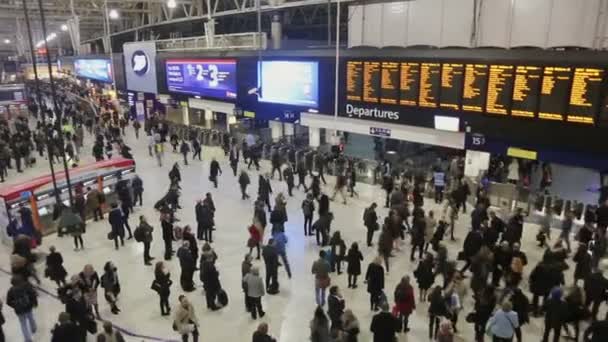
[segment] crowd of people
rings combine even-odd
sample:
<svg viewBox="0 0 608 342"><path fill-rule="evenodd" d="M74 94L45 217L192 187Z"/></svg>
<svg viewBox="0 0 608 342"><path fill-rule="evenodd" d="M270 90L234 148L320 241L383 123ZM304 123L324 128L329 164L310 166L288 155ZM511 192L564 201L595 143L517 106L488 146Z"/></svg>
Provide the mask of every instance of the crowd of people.
<svg viewBox="0 0 608 342"><path fill-rule="evenodd" d="M569 238L574 231L573 215L567 213L558 237L551 240L552 221L542 224L537 236L544 255L538 264L530 266L527 253L522 248L525 215L521 208L505 219L491 208L487 191L480 185L472 202L469 182L463 176L462 159L455 159L446 170L434 165L431 184L413 174L394 175L387 164L382 183L388 215L381 221L377 202L369 203L362 214L361 226L367 246L378 251L371 260L365 260L358 244L331 227L339 220L330 208L338 194L345 206L349 197L356 197L356 168L346 161L339 166L331 197L325 190L324 161L293 160L293 156L284 157L276 150L270 153L271 172L260 172L241 270L241 285L244 308L253 320L264 319L264 296L280 294L279 273L291 278L286 195L271 188L276 172L287 185L287 197L302 186L306 197L301 204L305 237L315 236L319 257L310 265L316 307L309 325L311 342L357 342L363 328L371 332L374 342L390 342L411 331L410 316L424 304L428 309L428 334L430 341L451 342L462 328L461 316L474 328L475 342L524 340L522 330L534 317L544 316L543 342L559 340L563 330L578 342L582 323L589 321L582 335L585 341L604 342L608 327L608 318L597 317L608 296L608 259L603 259L607 250L608 201L604 201L595 212L584 216L584 225L576 231L577 250L572 254ZM152 289L158 296L161 316L172 316L172 329L185 341L204 339L197 310L185 294L178 296L177 306L171 307L171 292L176 290L167 264L175 255L180 265L179 286L182 293L194 292L196 271L203 286L207 308L213 312L227 306L229 296L220 280L219 256L214 249L213 233L217 226L215 201L211 193L195 203L185 203L181 198L183 181L180 163L173 164L168 175L169 187L165 195L154 203L159 221L140 215L133 230L128 223L134 207L153 204L143 200L144 184L140 177L119 181L116 190L118 201L107 204L108 238L118 250L128 238L144 245L143 265L153 265L150 247L155 235L163 237L164 261L154 262ZM95 334L98 341L123 341L125 337L106 320L98 331L99 310L98 293L100 287L113 315L122 314L117 302L121 292L120 263L105 262L100 276L92 263L71 276L63 265L63 255L52 246L46 259L45 276L57 284L59 298L65 306L52 333L52 342L85 342L88 334ZM106 102L94 118L79 118L79 112L66 95L60 98L63 110L62 124L40 124L41 154L52 160L63 152L77 164L86 128L94 141L92 154L96 160L111 158L115 150L124 158L135 158L122 138L131 119ZM11 260L12 279L6 302L17 314L25 342L30 342L37 328L33 313L38 304L37 291L30 279L38 283L33 225L27 235L28 213L23 207L11 231L15 239ZM85 250L83 237L90 212L95 220L104 220L105 194L76 185L73 207L60 209L56 217L74 239L75 250ZM195 137L177 137L159 115L154 115L142 125L148 137L149 154L162 166L166 143L183 156L184 167L189 164L189 157L201 159L201 142ZM225 138L224 155L240 187L242 200L249 200L250 166L260 170L260 144L249 135L243 142ZM344 272L350 289L357 289L360 275L369 296L369 309L375 314L366 329L333 280ZM14 140L12 150L37 139L38 132L31 133L26 119L17 119L12 132L7 122L0 123L0 173L4 176L11 159L2 158L2 150ZM387 288L386 275L403 272L390 266L395 258L408 258L415 266L413 274L403 274L395 288ZM261 322L251 337L252 342L273 342L267 323ZM222 164L214 158L209 163L209 180L217 189ZM196 225L181 224L180 210L187 205L194 205ZM470 229L461 237L455 227L462 215L470 215ZM448 240L463 239L462 249L455 257L448 252ZM31 160L29 152L13 154L18 171L21 159ZM573 262L575 267L573 280L563 275ZM432 205L425 195L429 187L434 191ZM472 309L464 306L470 294L475 302ZM132 126L138 138L140 126L133 121ZM68 151L71 143L75 147L72 157ZM262 269L253 261L261 259ZM51 144L46 138L60 139ZM32 105L32 114L40 112ZM5 339L0 328L0 342Z"/></svg>

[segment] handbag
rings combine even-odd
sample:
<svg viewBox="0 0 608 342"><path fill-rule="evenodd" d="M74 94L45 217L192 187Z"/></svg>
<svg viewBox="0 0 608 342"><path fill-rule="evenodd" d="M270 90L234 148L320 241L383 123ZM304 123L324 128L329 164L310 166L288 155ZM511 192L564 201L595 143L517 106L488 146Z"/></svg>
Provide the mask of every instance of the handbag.
<svg viewBox="0 0 608 342"><path fill-rule="evenodd" d="M114 239L114 235L113 232L109 232L107 235L108 240L112 240Z"/></svg>
<svg viewBox="0 0 608 342"><path fill-rule="evenodd" d="M472 323L476 322L477 318L477 313L475 312L471 312L465 317L466 322L471 323Z"/></svg>

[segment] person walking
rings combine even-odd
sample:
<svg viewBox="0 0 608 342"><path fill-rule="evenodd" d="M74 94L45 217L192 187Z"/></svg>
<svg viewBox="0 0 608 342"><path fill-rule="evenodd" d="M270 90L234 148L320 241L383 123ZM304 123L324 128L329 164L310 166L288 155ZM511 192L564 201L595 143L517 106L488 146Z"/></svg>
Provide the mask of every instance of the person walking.
<svg viewBox="0 0 608 342"><path fill-rule="evenodd" d="M119 248L118 240L120 239L122 247L124 246L124 242L125 228L124 230L125 218L123 213L116 203L111 203L111 210L109 214L108 220L111 226L111 231L110 235L114 241L115 249L118 250Z"/></svg>
<svg viewBox="0 0 608 342"><path fill-rule="evenodd" d="M50 253L46 258L46 265L45 276L56 283L58 287L66 286L66 281L67 273L63 265L63 258L61 254L57 252L55 247L52 245L49 249Z"/></svg>
<svg viewBox="0 0 608 342"><path fill-rule="evenodd" d="M487 323L492 315L497 302L495 291L496 290L494 286L491 285L484 288L480 293L480 295L475 298L475 305L474 310L473 319L475 334L475 342L484 342L485 328L486 330Z"/></svg>
<svg viewBox="0 0 608 342"><path fill-rule="evenodd" d="M367 230L366 240L368 248L372 246L373 236L375 231L379 229L379 226L377 221L378 219L376 212L377 205L374 201L370 207L366 208L364 212L363 217L364 224Z"/></svg>
<svg viewBox="0 0 608 342"><path fill-rule="evenodd" d="M267 323L260 323L257 328L257 329L253 334L252 338L252 342L278 342L274 338L269 335L268 332L269 328Z"/></svg>
<svg viewBox="0 0 608 342"><path fill-rule="evenodd" d="M564 327L566 318L568 314L568 308L567 304L563 299L563 293L562 289L558 287L554 287L551 291L549 298L544 304L545 314L545 318L544 322L545 324L542 342L548 342L551 331L553 331L553 342L559 342L562 329Z"/></svg>
<svg viewBox="0 0 608 342"><path fill-rule="evenodd" d="M218 174L221 175L222 171L219 164L215 158L213 158L210 164L210 173L209 180L213 183L215 188L219 187L218 186L218 179L217 181Z"/></svg>
<svg viewBox="0 0 608 342"><path fill-rule="evenodd" d="M312 225L315 207L314 198L311 193L307 193L306 196L301 205L302 210L304 218L304 236L312 236L313 234L312 229Z"/></svg>
<svg viewBox="0 0 608 342"><path fill-rule="evenodd" d="M517 341L521 341L521 332L517 313L512 310L512 303L508 301L504 301L501 306L489 320L487 330L489 330L494 342L508 342L512 341L514 336L517 336Z"/></svg>
<svg viewBox="0 0 608 342"><path fill-rule="evenodd" d="M58 322L52 330L51 342L81 342L81 335L78 327L71 319L69 314L65 312L61 312L58 318ZM4 338L0 336L0 342L4 342Z"/></svg>
<svg viewBox="0 0 608 342"><path fill-rule="evenodd" d="M342 330L342 316L344 312L345 308L345 301L340 291L339 287L334 285L330 287L329 294L327 301L328 305L328 315L331 321L331 330Z"/></svg>
<svg viewBox="0 0 608 342"><path fill-rule="evenodd" d="M328 319L323 310L321 306L317 306L314 313L314 316L310 323L310 332L311 330L310 339L311 342L330 342L330 327Z"/></svg>
<svg viewBox="0 0 608 342"><path fill-rule="evenodd" d="M313 263L312 268L312 273L315 277L315 295L316 303L319 307L323 307L325 305L326 297L326 289L330 286L331 280L329 275L331 268L329 264L326 260L326 253L323 249L319 253L319 258Z"/></svg>
<svg viewBox="0 0 608 342"><path fill-rule="evenodd" d="M155 259L150 256L150 251L151 245L153 238L153 228L147 221L146 217L142 214L139 218L139 225L135 230L134 234L136 240L138 240L144 244L144 265L151 265L151 261Z"/></svg>
<svg viewBox="0 0 608 342"><path fill-rule="evenodd" d="M104 296L106 300L111 307L111 312L114 314L118 314L121 310L117 306L117 297L120 293L121 289L116 266L111 262L107 262L104 266L104 273L101 278L100 283L101 286L104 290Z"/></svg>
<svg viewBox="0 0 608 342"><path fill-rule="evenodd" d="M188 155L190 152L191 151L190 146L187 142L186 140L182 140L182 142L180 146L180 153L182 154L185 166L186 165L188 165Z"/></svg>
<svg viewBox="0 0 608 342"><path fill-rule="evenodd" d="M18 318L23 336L26 342L32 342L33 340L32 335L36 333L37 329L37 325L33 313L33 309L38 306L37 294L32 285L20 276L16 275L11 278L11 286L7 293L6 301L7 305L13 309Z"/></svg>
<svg viewBox="0 0 608 342"><path fill-rule="evenodd" d="M402 332L406 333L410 331L408 324L410 315L416 307L415 302L414 290L410 283L410 277L405 275L395 289L394 296L396 311L398 314L398 325L397 332Z"/></svg>
<svg viewBox="0 0 608 342"><path fill-rule="evenodd" d="M173 282L170 278L170 273L164 262L160 261L156 263L154 273L154 280L151 287L159 296L161 313L161 316L167 316L171 314L171 309L169 304L170 288Z"/></svg>
<svg viewBox="0 0 608 342"><path fill-rule="evenodd" d="M247 312L251 311L249 298L248 297L247 284L245 284L245 277L250 273L253 266L251 253L246 253L241 264L241 280L244 297L245 308ZM259 276L259 269L258 274Z"/></svg>
<svg viewBox="0 0 608 342"><path fill-rule="evenodd" d="M291 198L293 196L292 192L295 185L294 171L291 164L287 162L287 165L283 171L284 180L285 180L288 190L288 194Z"/></svg>
<svg viewBox="0 0 608 342"><path fill-rule="evenodd" d="M288 241L286 234L282 231L277 231L273 236L274 241L277 252L282 261L288 276L288 279L292 277L291 269L289 263L286 252L286 248Z"/></svg>
<svg viewBox="0 0 608 342"><path fill-rule="evenodd" d="M98 300L98 288L100 284L100 280L98 274L95 270L91 264L86 264L82 272L79 273L79 286L88 307L93 307L96 316L99 320L100 318Z"/></svg>
<svg viewBox="0 0 608 342"><path fill-rule="evenodd" d="M302 185L304 188L304 192L308 192L306 185L305 179L308 172L307 167L306 169L305 161L301 159L297 164L298 183L297 188L298 190Z"/></svg>
<svg viewBox="0 0 608 342"><path fill-rule="evenodd" d="M373 317L370 329L373 335L373 342L379 342L396 341L397 338L396 335L398 324L396 319L389 311L389 307L388 303L384 302L379 305L382 311L377 314Z"/></svg>
<svg viewBox="0 0 608 342"><path fill-rule="evenodd" d="M233 174L236 178L237 174L237 171L239 159L239 151L238 146L237 144L233 144L230 149L229 154L229 158L230 166L233 170Z"/></svg>
<svg viewBox="0 0 608 342"><path fill-rule="evenodd" d="M384 271L381 264L381 257L378 256L369 264L366 273L365 280L367 284L367 291L370 296L370 311L376 311L380 308L381 300L382 302L383 291L385 286Z"/></svg>
<svg viewBox="0 0 608 342"><path fill-rule="evenodd" d="M247 188L250 183L250 178L247 172L243 169L240 174L238 180L242 196L242 200L245 200L250 198L250 197L247 193Z"/></svg>
<svg viewBox="0 0 608 342"><path fill-rule="evenodd" d="M270 183L269 176L267 173L265 176L259 175L258 186L258 195L259 199L265 203L267 207L269 212L271 212L270 199L270 194L272 194L272 188Z"/></svg>
<svg viewBox="0 0 608 342"><path fill-rule="evenodd" d="M435 276L433 255L429 253L426 253L424 259L420 260L419 264L414 272L414 275L417 281L420 295L418 299L422 302L424 302L427 296L427 292L429 288L433 285Z"/></svg>
<svg viewBox="0 0 608 342"><path fill-rule="evenodd" d="M188 342L191 333L193 342L198 342L199 334L198 328L199 326L199 321L196 314L193 306L190 302L184 295L180 295L178 301L179 299L179 304L176 309L174 315L174 328L181 336L183 342Z"/></svg>
<svg viewBox="0 0 608 342"><path fill-rule="evenodd" d="M360 332L360 327L359 322L351 309L346 309L342 317L343 342L358 342L358 336Z"/></svg>
<svg viewBox="0 0 608 342"><path fill-rule="evenodd" d="M97 335L97 341L100 342L125 342L125 340L121 332L113 328L112 323L108 321L104 321L102 325L102 332Z"/></svg>
<svg viewBox="0 0 608 342"><path fill-rule="evenodd" d="M253 319L257 319L258 314L260 318L264 317L265 313L263 309L261 300L265 293L265 288L262 279L259 274L259 268L253 266L250 271L243 279L243 284L246 289L246 293L249 310Z"/></svg>
<svg viewBox="0 0 608 342"><path fill-rule="evenodd" d="M357 288L357 278L361 273L361 263L363 260L363 256L359 249L357 242L353 242L347 254L346 260L347 262L348 286L348 288L353 288L353 289Z"/></svg>
<svg viewBox="0 0 608 342"><path fill-rule="evenodd" d="M435 336L436 338L439 326L440 317L447 317L448 311L445 298L442 292L442 286L435 286L429 296L428 295L429 307L428 311L429 317L429 338L432 340Z"/></svg>
<svg viewBox="0 0 608 342"><path fill-rule="evenodd" d="M129 219L130 213L134 210L132 210L130 201L126 201L122 200L121 203L120 210L122 213L123 217L124 227L128 233L129 235L127 239L129 239L127 240L133 239L133 236L131 228L129 223ZM128 189L124 190L128 192Z"/></svg>

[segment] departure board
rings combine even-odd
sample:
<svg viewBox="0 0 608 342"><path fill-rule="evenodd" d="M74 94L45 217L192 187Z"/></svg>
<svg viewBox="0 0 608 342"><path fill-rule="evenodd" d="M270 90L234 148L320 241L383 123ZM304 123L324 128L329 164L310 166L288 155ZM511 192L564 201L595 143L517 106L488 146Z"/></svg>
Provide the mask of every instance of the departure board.
<svg viewBox="0 0 608 342"><path fill-rule="evenodd" d="M424 107L436 108L438 104L440 85L440 76L441 63L422 63L420 69L420 81L419 102L419 106Z"/></svg>
<svg viewBox="0 0 608 342"><path fill-rule="evenodd" d="M419 91L419 83L420 63L411 63L401 63L400 91L400 104L410 106L416 106L418 101Z"/></svg>
<svg viewBox="0 0 608 342"><path fill-rule="evenodd" d="M464 64L453 64L445 63L442 65L441 84L440 99L439 103L441 108L447 108L456 110L460 110L460 100L462 95L464 72Z"/></svg>
<svg viewBox="0 0 608 342"><path fill-rule="evenodd" d="M383 62L381 66L382 66L381 77L381 91L380 102L386 104L398 104L399 100L399 90L400 86L399 81L400 71L398 62Z"/></svg>
<svg viewBox="0 0 608 342"><path fill-rule="evenodd" d="M549 120L554 120L563 121L568 106L568 98L571 82L571 67L546 67L545 66L542 79L539 112L539 118Z"/></svg>
<svg viewBox="0 0 608 342"><path fill-rule="evenodd" d="M348 61L347 64L346 83L347 81L347 100L354 101L362 101L363 76L362 78L363 66L363 62L359 61Z"/></svg>
<svg viewBox="0 0 608 342"><path fill-rule="evenodd" d="M486 108L486 112L491 114L508 115L508 110L510 107L511 97L513 86L513 74L514 66L510 65L491 65L489 70Z"/></svg>
<svg viewBox="0 0 608 342"><path fill-rule="evenodd" d="M363 73L363 92L362 96L364 102L372 102L377 103L379 98L380 89L380 80L381 68L380 70L381 62L364 62Z"/></svg>
<svg viewBox="0 0 608 342"><path fill-rule="evenodd" d="M567 121L572 122L576 122L590 124L594 124L595 120L594 116L597 111L600 101L601 86L604 74L603 70L595 68L575 68L572 79L572 85L570 95L569 108L567 116Z"/></svg>
<svg viewBox="0 0 608 342"><path fill-rule="evenodd" d="M489 65L481 64L466 64L462 100L462 109L467 111L482 112L485 101Z"/></svg>
<svg viewBox="0 0 608 342"><path fill-rule="evenodd" d="M542 68L537 66L517 66L515 70L515 78L511 106L511 116L534 118L537 110L540 88L541 84Z"/></svg>

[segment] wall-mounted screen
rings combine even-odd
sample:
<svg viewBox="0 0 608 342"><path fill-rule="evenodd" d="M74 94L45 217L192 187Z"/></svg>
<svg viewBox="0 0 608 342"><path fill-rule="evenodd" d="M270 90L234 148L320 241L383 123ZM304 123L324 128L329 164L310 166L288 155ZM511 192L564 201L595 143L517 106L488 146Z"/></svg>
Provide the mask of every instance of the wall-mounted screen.
<svg viewBox="0 0 608 342"><path fill-rule="evenodd" d="M74 69L76 75L84 78L95 80L107 83L111 83L113 80L112 69L112 65L110 59L76 59L74 62Z"/></svg>
<svg viewBox="0 0 608 342"><path fill-rule="evenodd" d="M258 64L258 75L259 101L263 102L285 104L310 107L314 108L318 107L319 87L318 62L306 61L263 61Z"/></svg>
<svg viewBox="0 0 608 342"><path fill-rule="evenodd" d="M166 79L168 91L177 93L221 99L236 99L237 95L237 90L236 73L237 63L235 59L170 59L165 62L166 68Z"/></svg>

